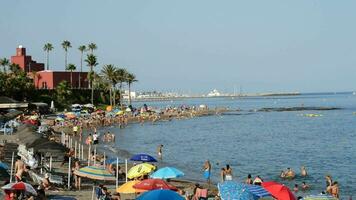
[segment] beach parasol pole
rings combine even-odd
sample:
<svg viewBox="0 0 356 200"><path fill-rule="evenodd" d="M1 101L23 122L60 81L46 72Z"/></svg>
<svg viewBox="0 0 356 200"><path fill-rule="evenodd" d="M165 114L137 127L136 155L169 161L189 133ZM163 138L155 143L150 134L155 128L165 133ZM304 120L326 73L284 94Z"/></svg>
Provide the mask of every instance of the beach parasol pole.
<svg viewBox="0 0 356 200"><path fill-rule="evenodd" d="M96 165L97 151L96 146L95 144L94 153L94 159L95 157L94 162L94 167Z"/></svg>
<svg viewBox="0 0 356 200"><path fill-rule="evenodd" d="M90 157L91 145L89 143L88 154L88 166L90 166Z"/></svg>
<svg viewBox="0 0 356 200"><path fill-rule="evenodd" d="M13 172L14 158L14 152L12 152L12 158L11 165L10 178L10 183L12 183Z"/></svg>
<svg viewBox="0 0 356 200"><path fill-rule="evenodd" d="M43 157L41 152L40 156L41 156L40 162L41 168L40 169L40 173L43 174Z"/></svg>
<svg viewBox="0 0 356 200"><path fill-rule="evenodd" d="M103 165L104 163L104 168L106 168L106 154L104 150L104 160Z"/></svg>
<svg viewBox="0 0 356 200"><path fill-rule="evenodd" d="M126 178L125 176L125 182L127 182L127 167L128 169L127 163L127 159L125 159L125 174Z"/></svg>
<svg viewBox="0 0 356 200"><path fill-rule="evenodd" d="M74 158L77 158L77 142L75 139L74 148L75 152L74 153Z"/></svg>
<svg viewBox="0 0 356 200"><path fill-rule="evenodd" d="M84 160L84 151L83 144L81 144L81 151L82 149L81 155L81 159Z"/></svg>
<svg viewBox="0 0 356 200"><path fill-rule="evenodd" d="M118 188L118 158L117 156L116 165L116 188Z"/></svg>
<svg viewBox="0 0 356 200"><path fill-rule="evenodd" d="M70 185L71 173L71 157L69 157L68 173L68 184L67 182L68 186L67 184L68 188L69 189L70 189Z"/></svg>
<svg viewBox="0 0 356 200"><path fill-rule="evenodd" d="M91 199L92 200L94 200L95 186L93 186L92 194Z"/></svg>
<svg viewBox="0 0 356 200"><path fill-rule="evenodd" d="M52 154L50 157L50 165L49 166L51 172L52 170Z"/></svg>
<svg viewBox="0 0 356 200"><path fill-rule="evenodd" d="M81 158L81 145L78 141L78 160L82 159Z"/></svg>

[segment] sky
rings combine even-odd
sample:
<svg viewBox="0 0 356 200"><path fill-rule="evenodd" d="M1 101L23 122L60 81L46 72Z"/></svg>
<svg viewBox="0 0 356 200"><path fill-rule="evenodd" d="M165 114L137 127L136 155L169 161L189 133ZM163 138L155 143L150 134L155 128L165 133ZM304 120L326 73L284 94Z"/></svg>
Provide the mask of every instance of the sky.
<svg viewBox="0 0 356 200"><path fill-rule="evenodd" d="M44 43L51 42L55 48L50 55L50 67L55 70L64 70L64 51L60 45L63 40L69 40L73 47L69 51L68 63L75 63L79 69L80 57L78 46L92 42L98 45L97 53L99 66L95 69L99 72L104 64L112 64L135 73L139 82L133 85L134 90L147 90L172 91L191 94L198 93L207 93L213 89L225 92L232 92L241 87L244 92L330 92L355 90L356 60L356 1L350 0L337 1L333 0L221 0L125 0L62 0L58 1L38 0L1 0L0 25L0 57L9 57L15 54L15 48L22 44L37 62L45 62Z"/></svg>

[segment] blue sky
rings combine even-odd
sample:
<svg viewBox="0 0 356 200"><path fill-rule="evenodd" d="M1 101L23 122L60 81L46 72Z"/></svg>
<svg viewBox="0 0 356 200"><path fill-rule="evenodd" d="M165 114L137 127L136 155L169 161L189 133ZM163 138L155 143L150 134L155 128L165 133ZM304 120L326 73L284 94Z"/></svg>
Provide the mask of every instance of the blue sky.
<svg viewBox="0 0 356 200"><path fill-rule="evenodd" d="M320 91L355 91L356 59L356 28L355 24L356 14L356 1L348 0L339 1L331 0L270 0L266 1L248 0L244 1L236 0L181 0L177 1L161 0L129 0L125 1L115 0L96 1L92 0L64 0L58 1L38 0L34 1L24 0L2 0L0 16L0 57L8 57L14 54L16 46L22 44L38 62L45 62L45 54L42 49L45 43L51 42L55 48L50 57L51 67L57 70L64 70L64 52L60 45L63 40L71 41L73 48L69 50L69 63L80 64L78 46L92 42L98 45L97 53L100 65L97 69L99 71L102 65L109 64L125 67L136 74L139 81L134 87L138 90L152 90L205 93L215 88L222 91L232 92L234 87L242 86L245 92L290 91L311 92Z"/></svg>

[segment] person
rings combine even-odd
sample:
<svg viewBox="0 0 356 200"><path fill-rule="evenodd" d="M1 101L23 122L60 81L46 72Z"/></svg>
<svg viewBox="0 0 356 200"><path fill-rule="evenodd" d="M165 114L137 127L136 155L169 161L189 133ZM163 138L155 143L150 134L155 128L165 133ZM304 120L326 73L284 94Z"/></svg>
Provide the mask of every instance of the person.
<svg viewBox="0 0 356 200"><path fill-rule="evenodd" d="M326 181L326 193L331 194L332 179L330 175L328 175L325 177Z"/></svg>
<svg viewBox="0 0 356 200"><path fill-rule="evenodd" d="M110 200L111 199L110 196L111 196L109 191L108 191L106 187L103 187L102 190L103 195L98 199L101 200Z"/></svg>
<svg viewBox="0 0 356 200"><path fill-rule="evenodd" d="M339 199L339 190L338 183L336 180L334 183L333 181L330 191L331 191L331 195L336 198Z"/></svg>
<svg viewBox="0 0 356 200"><path fill-rule="evenodd" d="M299 190L298 184L295 184L293 189L294 193L297 193Z"/></svg>
<svg viewBox="0 0 356 200"><path fill-rule="evenodd" d="M260 178L259 174L258 176L256 176L253 182L254 185L258 185L261 186L263 182L264 181Z"/></svg>
<svg viewBox="0 0 356 200"><path fill-rule="evenodd" d="M49 190L51 188L51 184L49 179L49 175L47 174L45 174L45 176L43 180L42 181L42 186L44 190Z"/></svg>
<svg viewBox="0 0 356 200"><path fill-rule="evenodd" d="M88 145L92 145L93 139L91 134L90 132L86 140L86 144Z"/></svg>
<svg viewBox="0 0 356 200"><path fill-rule="evenodd" d="M245 184L251 185L252 183L253 185L253 182L251 174L248 174L246 181L245 179Z"/></svg>
<svg viewBox="0 0 356 200"><path fill-rule="evenodd" d="M93 144L96 145L97 145L99 141L98 142L99 137L96 131L95 131L93 135Z"/></svg>
<svg viewBox="0 0 356 200"><path fill-rule="evenodd" d="M163 144L160 144L157 149L158 158L161 160L163 159L162 151L163 149Z"/></svg>
<svg viewBox="0 0 356 200"><path fill-rule="evenodd" d="M302 182L302 186L301 186L303 191L305 191L309 189L311 187L305 183L307 182Z"/></svg>
<svg viewBox="0 0 356 200"><path fill-rule="evenodd" d="M75 137L76 136L78 132L78 126L76 125L74 125L72 131L73 129L73 133Z"/></svg>
<svg viewBox="0 0 356 200"><path fill-rule="evenodd" d="M203 172L204 170L203 175L205 179L206 179L208 183L210 183L211 167L210 161L208 160L206 160L203 167Z"/></svg>
<svg viewBox="0 0 356 200"><path fill-rule="evenodd" d="M295 177L295 173L291 168L287 168L287 170L285 174L285 177L290 179L294 179Z"/></svg>
<svg viewBox="0 0 356 200"><path fill-rule="evenodd" d="M221 182L224 182L225 180L225 168L221 168L220 174L221 180Z"/></svg>
<svg viewBox="0 0 356 200"><path fill-rule="evenodd" d="M16 182L18 182L22 180L22 176L25 169L25 165L23 161L21 160L21 156L17 156L17 159L15 163L15 176Z"/></svg>
<svg viewBox="0 0 356 200"><path fill-rule="evenodd" d="M308 174L306 169L305 166L302 166L301 169L301 175L302 177L306 177Z"/></svg>
<svg viewBox="0 0 356 200"><path fill-rule="evenodd" d="M233 174L232 169L229 164L226 165L225 176L225 180L232 180L232 178Z"/></svg>
<svg viewBox="0 0 356 200"><path fill-rule="evenodd" d="M69 162L69 158L73 157L74 155L74 149L72 148L66 153L65 153L62 164L60 165L63 166L65 162Z"/></svg>
<svg viewBox="0 0 356 200"><path fill-rule="evenodd" d="M77 175L74 175L75 187L76 189L81 190L81 177ZM79 160L76 160L73 168L73 171L77 170L77 172L80 168L80 164Z"/></svg>
<svg viewBox="0 0 356 200"><path fill-rule="evenodd" d="M284 179L286 176L285 172L282 170L280 174L280 178Z"/></svg>

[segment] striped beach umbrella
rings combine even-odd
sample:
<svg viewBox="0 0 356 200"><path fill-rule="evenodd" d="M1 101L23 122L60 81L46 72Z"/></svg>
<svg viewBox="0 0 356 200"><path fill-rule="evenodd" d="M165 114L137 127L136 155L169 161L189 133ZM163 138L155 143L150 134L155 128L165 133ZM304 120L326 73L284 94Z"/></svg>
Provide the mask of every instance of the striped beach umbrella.
<svg viewBox="0 0 356 200"><path fill-rule="evenodd" d="M257 185L247 185L247 187L248 191L254 195L255 196L259 198L265 197L267 196L271 196L271 194L262 187Z"/></svg>
<svg viewBox="0 0 356 200"><path fill-rule="evenodd" d="M165 167L158 170L149 176L152 178L161 179L165 179L176 178L184 176L184 173L181 171L173 167Z"/></svg>
<svg viewBox="0 0 356 200"><path fill-rule="evenodd" d="M30 193L34 195L37 195L37 193L35 189L30 184L22 182L17 182L15 183L10 183L2 187L2 189L7 190L24 191Z"/></svg>
<svg viewBox="0 0 356 200"><path fill-rule="evenodd" d="M84 177L95 180L111 181L115 181L116 179L117 178L113 175L107 170L105 168L93 166L88 166L74 171L74 174L81 177Z"/></svg>
<svg viewBox="0 0 356 200"><path fill-rule="evenodd" d="M305 197L304 196L304 200L336 200L338 199L334 197L329 195L310 195Z"/></svg>

